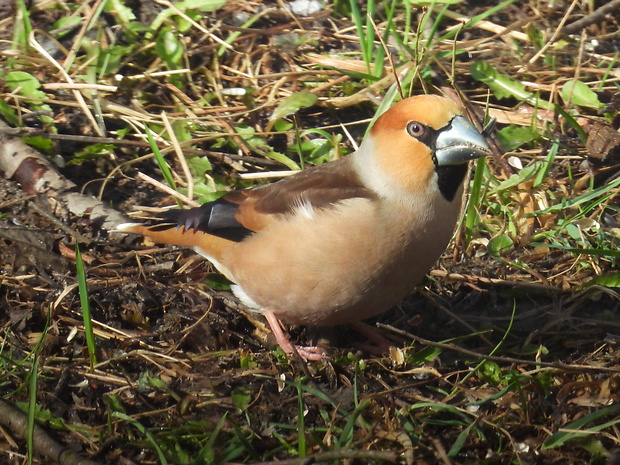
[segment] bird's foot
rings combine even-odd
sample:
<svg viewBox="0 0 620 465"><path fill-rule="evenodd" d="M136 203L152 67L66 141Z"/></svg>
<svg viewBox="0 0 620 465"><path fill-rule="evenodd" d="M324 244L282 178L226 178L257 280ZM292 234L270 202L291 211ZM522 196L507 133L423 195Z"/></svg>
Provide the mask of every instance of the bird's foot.
<svg viewBox="0 0 620 465"><path fill-rule="evenodd" d="M273 312L269 311L264 311L264 315L275 337L278 344L286 354L290 356L296 353L305 361L319 361L325 357L326 355L321 348L314 346L303 346L293 345L289 337L285 334Z"/></svg>
<svg viewBox="0 0 620 465"><path fill-rule="evenodd" d="M319 361L325 358L326 356L325 352L321 348L317 346L303 346L295 345L294 349L301 358L305 361ZM288 355L292 355L292 350L289 354L281 343L280 346Z"/></svg>
<svg viewBox="0 0 620 465"><path fill-rule="evenodd" d="M360 348L366 352L377 355L389 353L391 347L395 345L393 342L384 337L376 331L376 329L369 325L360 321L348 323L348 326L368 339L367 343L359 344Z"/></svg>

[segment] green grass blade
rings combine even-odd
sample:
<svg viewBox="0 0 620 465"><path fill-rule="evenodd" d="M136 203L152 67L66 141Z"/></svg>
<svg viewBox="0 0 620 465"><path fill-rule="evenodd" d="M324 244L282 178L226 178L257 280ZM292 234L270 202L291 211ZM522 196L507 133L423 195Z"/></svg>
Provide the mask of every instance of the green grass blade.
<svg viewBox="0 0 620 465"><path fill-rule="evenodd" d="M469 22L465 23L463 29L470 28L479 22L495 14L511 4L516 2L518 0L505 0L505 1L493 7L486 10L482 13L472 18ZM452 38L460 32L461 28L457 28L450 31L443 36L439 39L442 41Z"/></svg>
<svg viewBox="0 0 620 465"><path fill-rule="evenodd" d="M536 175L533 187L537 187L541 185L547 177L550 170L553 165L556 156L559 150L560 146L559 141L555 140L552 146L547 155L545 163L542 169L537 172Z"/></svg>
<svg viewBox="0 0 620 465"><path fill-rule="evenodd" d="M241 25L242 28L250 28L255 22L261 18L262 13L258 13L250 18L250 19ZM230 35L224 42L229 46L241 35L241 31L233 31ZM226 51L230 48L225 45L221 45L217 53L218 58L223 56Z"/></svg>
<svg viewBox="0 0 620 465"><path fill-rule="evenodd" d="M611 196L616 194L609 192L620 185L620 178L618 178L608 184L602 186L587 192L569 201L561 202L543 210L536 211L531 214L531 216L536 216L557 211L565 210L571 208L579 207L586 203L596 199L600 196L603 198L597 203L599 204Z"/></svg>
<svg viewBox="0 0 620 465"><path fill-rule="evenodd" d="M427 39L426 44L426 50L430 49L432 47L433 39L435 38L438 29L441 23L441 19L443 18L445 11L449 10L449 5L445 5L438 14L434 21ZM428 10L431 11L435 5L435 2L433 2ZM429 16L425 14L425 20L427 20Z"/></svg>
<svg viewBox="0 0 620 465"><path fill-rule="evenodd" d="M477 162L474 174L474 178L472 182L466 211L465 222L465 248L469 245L474 236L477 224L478 224L478 207L480 204L482 197L482 186L484 179L484 173L486 165L486 161L484 158L480 158Z"/></svg>
<svg viewBox="0 0 620 465"><path fill-rule="evenodd" d="M163 156L153 137L152 131L145 125L145 131L150 147L153 152L154 156L159 167L166 182L172 189L177 190L170 168Z"/></svg>
<svg viewBox="0 0 620 465"><path fill-rule="evenodd" d="M37 388L39 359L38 350L38 346L35 350L28 384L29 388L29 398L27 416L27 423L26 438L28 461L29 465L33 465L34 449L34 431L35 427Z"/></svg>
<svg viewBox="0 0 620 465"><path fill-rule="evenodd" d="M370 400L365 400L357 406L353 412L349 414L348 420L346 424L343 428L340 436L337 441L338 447L343 448L350 445L353 441L354 435L354 428L357 421L361 414L368 408L370 404Z"/></svg>
<svg viewBox="0 0 620 465"><path fill-rule="evenodd" d="M360 44L362 49L362 53L363 59L366 64L366 70L367 74L370 74L369 58L367 54L367 49L366 45L364 29L362 17L358 4L356 0L350 0L350 4L352 16L357 30L358 36L360 39Z"/></svg>
<svg viewBox="0 0 620 465"><path fill-rule="evenodd" d="M587 142L588 136L585 131L578 123L573 116L572 116L561 107L558 105L554 105L554 110L556 111L566 120L567 124L571 126L578 134L581 140L584 144Z"/></svg>
<svg viewBox="0 0 620 465"><path fill-rule="evenodd" d="M469 435L471 431L475 425L475 423L471 423L470 425L463 429L463 431L459 434L448 452L448 457L456 457L464 446Z"/></svg>
<svg viewBox="0 0 620 465"><path fill-rule="evenodd" d="M591 432L599 431L610 426L620 423L620 419L613 420L604 424L591 427L590 429L582 429L587 425L607 415L614 415L620 412L620 404L616 404L596 411L581 418L565 426L562 431L555 433L545 440L542 446L543 451L563 446L569 440L588 435Z"/></svg>
<svg viewBox="0 0 620 465"><path fill-rule="evenodd" d="M96 348L91 315L85 269L80 250L78 245L76 243L76 269L79 293L83 316L84 329L88 352L89 354L90 370L92 371L97 362L96 357Z"/></svg>
<svg viewBox="0 0 620 465"><path fill-rule="evenodd" d="M24 48L28 48L28 38L32 31L32 25L30 21L30 13L24 0L16 0L14 7L15 8L15 12L13 32L13 42L18 44ZM11 67L7 67L9 70Z"/></svg>
<svg viewBox="0 0 620 465"><path fill-rule="evenodd" d="M620 258L620 251L600 248L579 248L554 244L532 242L530 245L533 247L544 247L560 249L570 253L581 255L588 255L606 257Z"/></svg>
<svg viewBox="0 0 620 465"><path fill-rule="evenodd" d="M375 122L382 114L390 108L398 96L398 89L396 85L393 85L388 91L383 99L377 108L373 117L367 127L365 135L367 136Z"/></svg>
<svg viewBox="0 0 620 465"><path fill-rule="evenodd" d="M147 136L147 139L156 161L168 186L176 191L178 190L171 171L169 166L162 154L158 146L153 137L152 131L145 125L145 132ZM183 206L182 205L182 201L175 199L179 207Z"/></svg>
<svg viewBox="0 0 620 465"><path fill-rule="evenodd" d="M159 460L162 465L167 465L168 463L166 458L161 448L157 442L154 436L147 430L145 426L130 416L126 414L119 412L113 412L111 416L118 419L126 421L131 424L139 431L143 434L152 445Z"/></svg>
<svg viewBox="0 0 620 465"><path fill-rule="evenodd" d="M301 383L297 383L297 388L298 412L297 427L298 449L299 457L306 457L307 455L306 433L305 424L305 418L304 414L305 406L302 387Z"/></svg>

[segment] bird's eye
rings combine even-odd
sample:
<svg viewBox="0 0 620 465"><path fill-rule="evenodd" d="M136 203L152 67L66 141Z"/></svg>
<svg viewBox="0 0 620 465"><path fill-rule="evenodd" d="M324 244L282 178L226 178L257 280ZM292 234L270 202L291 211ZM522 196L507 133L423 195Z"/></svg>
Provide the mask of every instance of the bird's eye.
<svg viewBox="0 0 620 465"><path fill-rule="evenodd" d="M413 137L419 139L425 135L426 130L426 126L420 123L415 121L412 121L407 124L407 132Z"/></svg>

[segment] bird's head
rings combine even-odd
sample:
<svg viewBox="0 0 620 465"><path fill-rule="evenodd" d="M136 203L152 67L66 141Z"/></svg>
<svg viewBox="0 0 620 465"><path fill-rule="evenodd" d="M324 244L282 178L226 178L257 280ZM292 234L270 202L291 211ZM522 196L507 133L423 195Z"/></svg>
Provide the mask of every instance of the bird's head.
<svg viewBox="0 0 620 465"><path fill-rule="evenodd" d="M452 100L434 95L421 95L402 100L394 105L377 119L368 136L358 151L357 169L360 174L380 194L388 195L392 192L410 193L414 195L436 188L447 201L452 202L460 188L466 174L468 161L490 154L490 149L484 138L464 115L464 109Z"/></svg>

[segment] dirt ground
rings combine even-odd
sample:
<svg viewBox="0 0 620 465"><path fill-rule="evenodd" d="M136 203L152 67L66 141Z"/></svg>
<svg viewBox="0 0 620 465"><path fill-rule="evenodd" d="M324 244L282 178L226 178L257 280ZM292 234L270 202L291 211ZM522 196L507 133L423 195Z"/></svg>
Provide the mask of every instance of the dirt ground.
<svg viewBox="0 0 620 465"><path fill-rule="evenodd" d="M259 463L548 464L619 463L620 325L615 267L617 255L616 188L588 218L603 224L598 252L531 245L516 231L513 247L497 255L488 251L492 240L509 227L479 227L469 247L464 246L464 228L417 290L400 305L367 323L394 344L389 352L377 352L363 336L348 328L289 328L292 338L303 345L320 344L330 356L318 363L305 363L274 349L274 341L262 317L241 307L211 265L189 250L158 246L113 232L101 216L92 215L93 205L80 209L67 200L67 193L79 193L125 218L137 208L171 205L175 199L140 175L163 180L144 137L127 137L138 145L123 145L110 136L108 155L77 158L75 154L101 141L79 139L99 136L69 90L47 88L56 134L77 136L68 140L55 140L43 157L47 167L0 181L0 419L0 463L23 464L32 450L36 463L179 464ZM319 18L294 20L274 1L269 11L254 25L240 25L231 3L197 20L223 40L233 31L245 34L233 45L245 55L222 54L215 71L217 41L190 30L184 55L195 74L192 86L178 90L174 81L145 78L136 86L124 81L105 100L156 117L165 109L178 121L188 119L192 154L210 159L209 181L223 191L251 185L238 174L287 168L249 143L236 145L230 125L247 124L259 129L272 128L271 113L281 100L280 85L293 93L311 80L278 80L281 74L309 70L309 52L331 56L358 50L349 35L356 29L348 17L319 13ZM512 151L527 165L545 158L554 139L563 145L544 185L558 203L614 182L617 171L612 155L594 161L583 139L555 113L549 132ZM579 66L566 64L579 53L592 54L578 63L587 71L599 55L618 59L618 11L580 32L583 40L598 40L597 50L584 52L575 39L561 55L554 77L544 73L553 67L547 62L521 78L517 69L526 59L511 62L502 39L487 31L469 30L442 51L482 38L493 42L489 60L515 79L536 78L544 93L557 77L570 78ZM344 151L353 150L346 133L359 142L384 90L347 107L338 99L357 95L336 79L343 73L325 74L318 102L295 113L304 128L320 127L342 136ZM514 2L487 18L492 23L534 35L523 15L549 39L562 20L573 21L600 6L581 1L574 11L567 2ZM469 60L482 50L477 48L454 60L458 75L453 84L480 109L488 97L496 109L517 115L528 103L500 100L469 75ZM492 186L479 207L481 222L496 225L493 218L521 214L535 189L527 179L499 201ZM253 107L241 98L196 105L215 79L233 88L250 73L252 58L261 62L261 87ZM97 359L91 367L76 269L76 245L83 255ZM37 70L34 51L16 64L5 51L3 65L26 69L42 82L62 81L48 63ZM451 61L438 56L432 64L438 76L425 75L413 86L418 94L424 86L447 87L450 77L437 70ZM315 46L301 45L292 52L274 39L301 30L319 35ZM488 161L485 175L505 181L517 171L504 154ZM63 188L45 190L23 181L50 172L61 174ZM264 142L275 152L286 153L294 138L289 131L264 136ZM108 132L128 127L122 112L109 107L104 114ZM33 25L51 24L67 11L41 8L32 16ZM496 5L492 2L473 2L452 9L472 17ZM264 7L264 3L242 1L237 8L248 15ZM28 415L37 422L31 447L24 438ZM555 234L542 217L536 217L535 234ZM100 19L111 29L122 24L112 10ZM4 100L14 107L27 104L11 100L9 84L2 82ZM619 91L614 79L601 85L608 98ZM132 54L141 71L149 47ZM21 137L3 129L3 146ZM585 190L574 187L589 175ZM178 163L170 161L175 174L183 171ZM607 281L586 283L603 275ZM341 125L359 122L345 131Z"/></svg>

